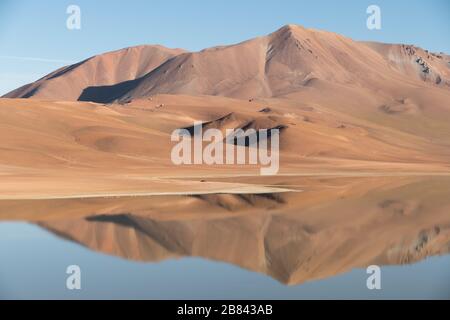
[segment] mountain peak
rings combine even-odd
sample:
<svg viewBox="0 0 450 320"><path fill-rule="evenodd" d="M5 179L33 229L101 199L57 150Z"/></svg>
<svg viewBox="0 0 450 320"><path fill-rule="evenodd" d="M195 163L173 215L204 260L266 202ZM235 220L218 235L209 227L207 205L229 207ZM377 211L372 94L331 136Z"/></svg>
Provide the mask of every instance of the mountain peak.
<svg viewBox="0 0 450 320"><path fill-rule="evenodd" d="M273 33L271 34L278 34L295 33L301 31L307 31L307 29L300 25L292 24L286 24Z"/></svg>
<svg viewBox="0 0 450 320"><path fill-rule="evenodd" d="M300 29L305 30L305 28L303 26L295 24L287 24L285 25L279 29L282 30L296 30Z"/></svg>
<svg viewBox="0 0 450 320"><path fill-rule="evenodd" d="M222 46L193 53L187 53L183 50L164 48L160 46L140 46L104 54L77 64L59 70L35 82L9 93L4 97L17 98L38 98L52 100L85 100L99 102L109 102L146 97L158 93L225 96L239 98L272 97L294 92L322 81L338 84L357 84L364 87L384 84L388 78L394 81L418 81L446 87L449 85L448 56L432 55L425 51L418 54L405 54L401 49L401 45L371 45L346 38L331 32L321 32L293 24L287 24L267 36L229 46Z"/></svg>

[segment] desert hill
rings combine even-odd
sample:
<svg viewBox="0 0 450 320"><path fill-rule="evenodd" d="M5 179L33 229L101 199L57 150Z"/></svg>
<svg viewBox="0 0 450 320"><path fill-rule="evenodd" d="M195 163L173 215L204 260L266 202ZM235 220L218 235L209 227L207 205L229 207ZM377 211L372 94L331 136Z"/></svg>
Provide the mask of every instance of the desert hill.
<svg viewBox="0 0 450 320"><path fill-rule="evenodd" d="M390 92L397 86L438 86L448 90L450 75L449 63L450 57L444 54L435 54L410 45L394 45L358 42L334 33L308 29L295 25L287 25L271 34L234 45L215 47L196 52L169 49L159 46L143 46L125 49L100 55L61 69L37 81L4 95L9 98L29 98L59 100L105 102L119 101L125 102L158 94L213 95L246 99L278 97L310 87L320 87L323 83Z"/></svg>
<svg viewBox="0 0 450 320"><path fill-rule="evenodd" d="M83 91L87 88L92 87L113 85L138 78L145 75L169 59L184 51L180 49L170 49L160 46L136 46L95 56L70 66L64 67L57 70L37 81L24 86L9 93L4 97L19 98L32 98L54 100L61 100L72 101L83 100Z"/></svg>

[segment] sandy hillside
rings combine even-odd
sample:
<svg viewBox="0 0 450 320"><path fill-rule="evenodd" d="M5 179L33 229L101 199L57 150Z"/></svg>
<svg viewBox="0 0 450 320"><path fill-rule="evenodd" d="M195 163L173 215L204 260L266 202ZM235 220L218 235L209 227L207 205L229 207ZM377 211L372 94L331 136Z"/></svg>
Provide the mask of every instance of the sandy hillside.
<svg viewBox="0 0 450 320"><path fill-rule="evenodd" d="M395 87L413 85L436 86L448 90L450 82L449 56L430 52L410 45L390 45L358 42L334 33L308 29L295 25L287 25L271 34L246 41L235 45L215 47L196 52L167 49L160 46L143 46L125 49L93 57L77 64L63 68L33 83L9 93L5 97L99 102L126 101L158 94L214 95L245 99L278 97L310 87L316 88L329 83L370 90L382 90L387 93L395 93Z"/></svg>
<svg viewBox="0 0 450 320"><path fill-rule="evenodd" d="M184 51L180 49L170 49L160 46L136 46L95 56L75 64L57 70L35 82L15 90L4 97L51 99L72 101L83 100L91 101L89 94L83 94L85 89L90 87L105 86L113 85L142 77L156 68L168 60Z"/></svg>
<svg viewBox="0 0 450 320"><path fill-rule="evenodd" d="M206 96L201 97L162 95L124 105L105 105L92 103L39 101L34 99L0 99L0 173L2 177L0 197L6 199L91 196L199 192L231 192L246 187L245 192L260 192L260 187L230 183L204 184L201 179L218 176L254 176L260 174L260 165L187 165L175 166L170 157L174 143L169 139L173 129L190 127L196 120L205 122L205 128L266 128L283 127L280 137L280 175L329 175L420 174L449 174L449 123L438 116L446 110L430 103L420 114L390 114L379 108L366 105L355 116L336 111L348 107L345 103L329 105L324 100L309 104L290 99L252 101Z"/></svg>

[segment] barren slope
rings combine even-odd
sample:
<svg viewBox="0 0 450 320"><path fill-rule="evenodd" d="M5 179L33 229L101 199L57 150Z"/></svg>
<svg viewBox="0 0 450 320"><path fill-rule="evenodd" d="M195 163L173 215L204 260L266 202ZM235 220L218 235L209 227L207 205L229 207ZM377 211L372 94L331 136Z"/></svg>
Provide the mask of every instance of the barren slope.
<svg viewBox="0 0 450 320"><path fill-rule="evenodd" d="M88 92L83 91L89 87L106 86L114 85L138 78L143 76L169 59L183 52L183 50L177 49L170 49L159 46L136 46L95 56L73 65L61 68L37 81L17 89L5 95L8 98L32 98L41 99L75 101L79 100L88 101L97 101L99 97L94 96Z"/></svg>
<svg viewBox="0 0 450 320"><path fill-rule="evenodd" d="M244 189L239 184L204 184L199 181L212 176L260 175L260 165L174 165L171 160L171 151L175 143L170 140L173 129L190 127L196 121L203 121L205 128L217 128L223 130L229 127L263 129L282 128L280 138L280 174L340 174L355 175L378 174L448 174L450 159L449 123L445 120L446 109L439 108L439 102L448 99L448 94L427 105L419 114L389 114L369 104L359 105L357 94L350 100L341 97L330 104L323 100L313 101L319 97L312 92L307 93L312 103L298 102L292 99L273 99L249 102L250 101L208 96L198 97L171 95L156 96L151 100L137 100L125 106L75 102L56 102L22 99L0 99L0 172L2 179L0 194L3 199L56 198L63 197L144 194L216 191L227 192ZM373 105L383 105L375 97L363 95L363 101L372 101ZM360 108L354 115L348 115L344 110ZM191 181L173 181L184 177L192 177ZM251 192L251 185L246 192Z"/></svg>
<svg viewBox="0 0 450 320"><path fill-rule="evenodd" d="M388 93L392 93L395 87L407 85L416 86L436 86L448 91L450 81L449 56L442 54L435 54L413 46L380 44L357 42L334 33L307 29L294 25L288 25L271 34L246 41L235 45L210 48L197 52L185 52L154 46L144 46L120 50L95 57L57 71L32 84L25 86L6 95L11 98L34 98L58 100L77 100L101 102L126 101L162 94L214 95L248 99L281 96L311 87L320 87L322 83L374 90L381 88Z"/></svg>

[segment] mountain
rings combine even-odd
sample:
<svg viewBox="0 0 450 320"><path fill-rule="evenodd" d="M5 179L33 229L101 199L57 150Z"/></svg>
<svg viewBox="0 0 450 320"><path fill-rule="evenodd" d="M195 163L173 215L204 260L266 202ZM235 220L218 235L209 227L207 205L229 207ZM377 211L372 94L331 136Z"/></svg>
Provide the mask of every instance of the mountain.
<svg viewBox="0 0 450 320"><path fill-rule="evenodd" d="M194 256L226 262L267 274L284 283L293 284L326 277L371 264L400 264L419 261L429 255L448 254L450 238L450 124L449 55L431 53L410 45L357 42L333 33L288 25L271 34L238 44L191 52L154 46L141 46L100 55L59 70L0 99L0 220L23 220L35 223L58 235L98 251L140 261L158 261L175 257ZM279 170L275 176L260 176L261 164L176 165L172 160L174 130L184 128L191 130L195 121L201 121L204 129L280 129Z"/></svg>
<svg viewBox="0 0 450 320"><path fill-rule="evenodd" d="M242 185L217 183L216 187L198 182L212 176L235 178L260 174L261 165L194 165L177 166L171 160L171 153L175 144L171 139L174 129L191 128L195 121L201 121L205 129L214 128L226 133L227 129L267 129L280 128L280 174L293 175L448 174L450 170L450 92L448 82L448 56L430 53L411 46L356 42L333 33L311 30L289 25L269 35L231 46L213 48L194 53L147 46L122 50L91 58L79 64L64 68L9 95L16 97L27 97L33 99L0 99L0 171L3 183L0 187L0 199L31 199L45 197L82 197L86 195L130 194L199 191L231 192ZM195 177L192 184L186 181L186 177Z"/></svg>
<svg viewBox="0 0 450 320"><path fill-rule="evenodd" d="M160 94L212 95L246 99L279 97L311 87L322 87L326 85L344 85L348 87L378 88L391 93L396 86L437 86L448 90L450 85L450 56L430 52L411 45L395 45L354 41L334 33L308 29L295 25L287 25L271 34L234 45L215 47L196 52L187 52L179 49L173 50L158 46L143 46L125 49L93 57L77 64L60 69L41 79L7 94L6 98L31 98L57 100L88 101L106 103L117 101L124 102Z"/></svg>
<svg viewBox="0 0 450 320"><path fill-rule="evenodd" d="M85 89L91 87L113 85L141 77L153 70L163 63L184 51L180 49L170 49L159 46L136 46L95 56L73 65L61 68L33 83L28 84L5 95L4 97L17 98L30 98L72 101L83 100L82 96Z"/></svg>

